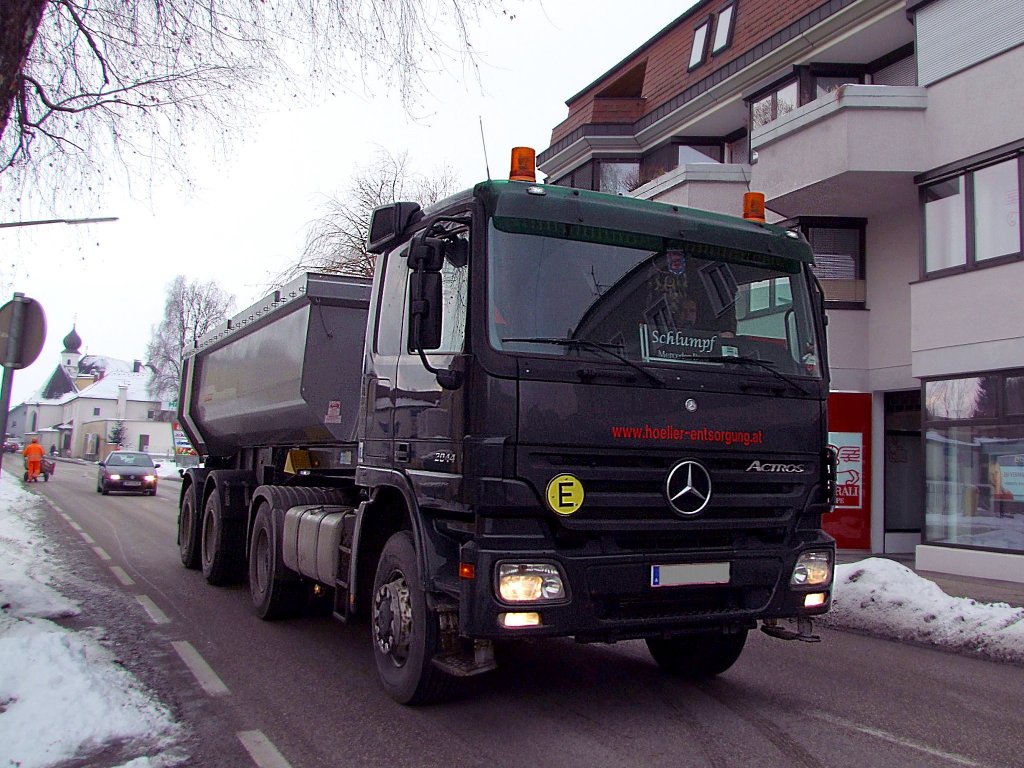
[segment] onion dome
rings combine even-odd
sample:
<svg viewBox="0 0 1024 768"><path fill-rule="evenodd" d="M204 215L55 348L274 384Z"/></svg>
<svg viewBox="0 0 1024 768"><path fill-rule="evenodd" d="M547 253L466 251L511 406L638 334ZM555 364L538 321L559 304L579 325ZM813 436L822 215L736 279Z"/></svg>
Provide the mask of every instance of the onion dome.
<svg viewBox="0 0 1024 768"><path fill-rule="evenodd" d="M73 326L72 330L63 340L64 348L64 352L78 353L82 343L82 340Z"/></svg>

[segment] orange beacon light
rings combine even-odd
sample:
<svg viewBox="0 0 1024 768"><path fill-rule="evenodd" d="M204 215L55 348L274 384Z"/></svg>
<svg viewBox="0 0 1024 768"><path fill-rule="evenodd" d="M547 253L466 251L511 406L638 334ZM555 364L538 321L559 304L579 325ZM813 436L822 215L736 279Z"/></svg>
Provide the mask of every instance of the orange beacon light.
<svg viewBox="0 0 1024 768"><path fill-rule="evenodd" d="M743 218L749 220L765 223L765 195L761 192L745 192L743 199Z"/></svg>
<svg viewBox="0 0 1024 768"><path fill-rule="evenodd" d="M514 147L511 152L511 167L509 177L509 181L523 181L532 183L536 183L536 153L532 148L526 147Z"/></svg>

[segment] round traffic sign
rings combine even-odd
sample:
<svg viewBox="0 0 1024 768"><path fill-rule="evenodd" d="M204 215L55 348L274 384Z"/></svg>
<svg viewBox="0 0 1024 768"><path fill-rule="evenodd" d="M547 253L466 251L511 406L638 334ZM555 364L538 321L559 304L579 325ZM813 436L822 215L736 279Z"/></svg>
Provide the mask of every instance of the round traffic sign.
<svg viewBox="0 0 1024 768"><path fill-rule="evenodd" d="M15 298L0 307L0 360L5 368L18 369L26 367L35 361L41 352L45 340L46 330L45 315L41 306L36 300L15 293Z"/></svg>

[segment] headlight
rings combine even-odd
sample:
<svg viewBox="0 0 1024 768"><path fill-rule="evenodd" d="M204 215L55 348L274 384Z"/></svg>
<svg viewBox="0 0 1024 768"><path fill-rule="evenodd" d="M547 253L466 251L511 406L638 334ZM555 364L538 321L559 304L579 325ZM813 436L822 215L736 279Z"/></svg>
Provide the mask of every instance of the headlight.
<svg viewBox="0 0 1024 768"><path fill-rule="evenodd" d="M830 583L832 579L832 560L831 553L827 551L812 551L805 551L800 555L794 568L790 582L791 586L802 587L820 586Z"/></svg>
<svg viewBox="0 0 1024 768"><path fill-rule="evenodd" d="M551 564L515 563L508 563L499 565L497 592L502 601L514 603L554 601L564 599L565 593L562 576L557 567Z"/></svg>
<svg viewBox="0 0 1024 768"><path fill-rule="evenodd" d="M120 480L121 476L118 474L111 474L107 476L109 480Z"/></svg>
<svg viewBox="0 0 1024 768"><path fill-rule="evenodd" d="M154 475L146 475L143 479L145 482L150 483L154 482L156 480L156 476Z"/></svg>

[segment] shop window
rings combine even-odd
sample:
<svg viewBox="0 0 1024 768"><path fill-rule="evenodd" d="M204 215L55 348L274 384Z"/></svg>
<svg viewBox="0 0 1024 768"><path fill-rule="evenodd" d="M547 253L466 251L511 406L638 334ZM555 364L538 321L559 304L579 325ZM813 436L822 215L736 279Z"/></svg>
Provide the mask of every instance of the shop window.
<svg viewBox="0 0 1024 768"><path fill-rule="evenodd" d="M1024 370L925 381L923 389L925 442L926 512L925 540L929 543L963 547L1024 552Z"/></svg>
<svg viewBox="0 0 1024 768"><path fill-rule="evenodd" d="M735 25L736 3L731 3L718 12L716 17L715 32L711 50L712 55L716 55L727 48L731 45L734 27Z"/></svg>
<svg viewBox="0 0 1024 768"><path fill-rule="evenodd" d="M1007 376L1005 383L1005 392L1006 404L1005 411L1007 415L1016 416L1024 416L1024 376Z"/></svg>
<svg viewBox="0 0 1024 768"><path fill-rule="evenodd" d="M708 36L711 23L710 18L705 21L695 28L688 69L691 70L703 64L707 56Z"/></svg>
<svg viewBox="0 0 1024 768"><path fill-rule="evenodd" d="M979 418L994 418L997 413L996 401L998 385L998 379L987 377L966 377L926 382L925 387L925 399L926 417L931 421L948 420L961 420Z"/></svg>

